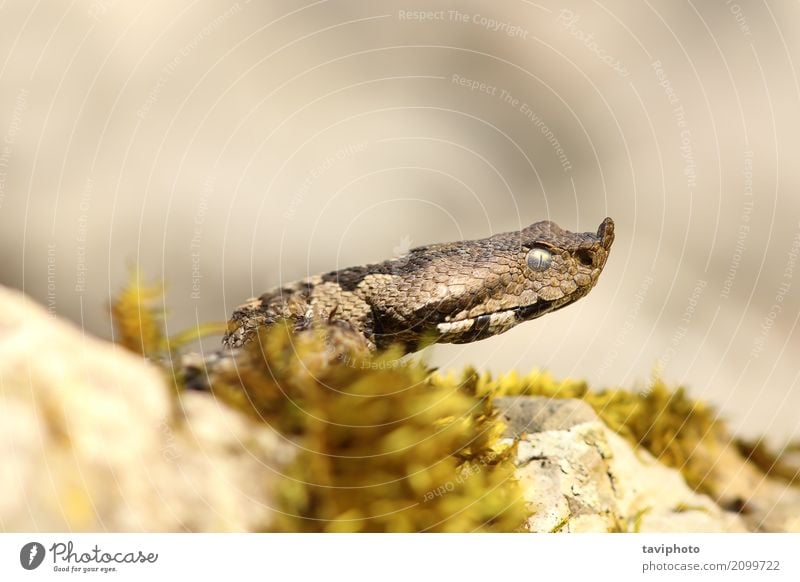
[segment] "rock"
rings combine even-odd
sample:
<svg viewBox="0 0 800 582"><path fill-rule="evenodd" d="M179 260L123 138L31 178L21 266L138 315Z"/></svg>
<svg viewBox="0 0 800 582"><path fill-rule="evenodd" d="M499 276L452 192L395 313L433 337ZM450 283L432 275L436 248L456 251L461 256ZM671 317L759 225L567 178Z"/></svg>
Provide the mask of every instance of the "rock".
<svg viewBox="0 0 800 582"><path fill-rule="evenodd" d="M746 461L732 445L716 452L715 459L715 475L723 485L719 493L718 503L723 506L738 510L751 531L768 532L789 532L800 533L800 488L787 486L785 481L768 477L753 464Z"/></svg>
<svg viewBox="0 0 800 582"><path fill-rule="evenodd" d="M662 465L646 451L633 448L628 442L605 426L587 404L579 400L532 397L495 398L494 402L508 422L507 438L520 437L517 452L517 475L522 483L534 513L527 524L532 532L595 532L618 531L668 532L739 532L748 530L738 513L724 511L708 497L691 491L678 471Z"/></svg>
<svg viewBox="0 0 800 582"><path fill-rule="evenodd" d="M55 318L20 294L0 287L0 452L5 466L0 474L0 523L5 531L252 531L270 527L273 489L282 467L293 458L294 449L270 430L221 404L206 394L186 393L178 403L158 368L121 348L84 335L77 327Z"/></svg>
<svg viewBox="0 0 800 582"><path fill-rule="evenodd" d="M534 433L552 430L566 430L580 424L597 421L598 418L591 406L582 400L571 399L528 398L501 397L494 399L494 405L504 416L507 425L506 436L514 437L524 433Z"/></svg>

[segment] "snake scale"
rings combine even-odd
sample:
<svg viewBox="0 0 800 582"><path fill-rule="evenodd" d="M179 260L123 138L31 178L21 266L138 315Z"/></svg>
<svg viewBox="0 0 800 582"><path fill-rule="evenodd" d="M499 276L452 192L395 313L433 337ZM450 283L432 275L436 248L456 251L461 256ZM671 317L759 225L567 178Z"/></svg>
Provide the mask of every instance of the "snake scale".
<svg viewBox="0 0 800 582"><path fill-rule="evenodd" d="M213 376L213 367L236 358L237 349L257 337L257 329L287 320L298 331L326 328L340 332L336 337L349 337L369 350L381 349L399 343L410 353L429 343L464 343L476 341L502 333L519 324L574 303L594 287L606 263L614 237L614 222L606 217L595 232L574 233L563 229L551 221L540 221L520 230L498 234L483 239L433 244L412 249L404 256L379 263L342 269L283 285L243 304L234 311L223 340L224 349L199 361L190 359L185 364L196 371L204 370L207 379Z"/></svg>

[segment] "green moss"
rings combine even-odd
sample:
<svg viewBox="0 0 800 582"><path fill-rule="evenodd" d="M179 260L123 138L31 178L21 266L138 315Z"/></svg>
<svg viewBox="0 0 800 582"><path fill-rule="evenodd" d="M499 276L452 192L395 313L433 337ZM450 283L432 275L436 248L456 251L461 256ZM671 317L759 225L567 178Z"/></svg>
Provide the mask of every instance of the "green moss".
<svg viewBox="0 0 800 582"><path fill-rule="evenodd" d="M166 384L171 387L170 398L173 419L178 423L182 418L179 394L183 387L183 382L179 371L180 359L174 351L206 335L222 333L226 326L222 324L203 324L194 329L187 330L170 339L166 336L164 323L167 313L160 301L163 297L164 287L162 283L144 283L140 268L133 268L130 273L128 284L113 299L110 306L110 314L116 331L115 338L116 342L125 348L148 359L157 365L163 374ZM174 369L165 363L171 361Z"/></svg>
<svg viewBox="0 0 800 582"><path fill-rule="evenodd" d="M396 350L377 355L362 354L348 363L318 361L325 344L318 338L292 334L283 325L261 333L261 342L252 343L236 377L219 377L214 386L215 393L231 404L295 439L301 451L279 489L281 516L278 529L285 531L417 532L520 531L528 515L519 485L513 476L512 448L497 444L503 429L484 399L468 395L455 385L431 384L427 368L418 362L401 363Z"/></svg>
<svg viewBox="0 0 800 582"><path fill-rule="evenodd" d="M116 296L111 305L110 310L117 334L115 338L117 342L132 351L141 355L155 358L161 356L166 345L166 340L163 334L164 324L164 311L156 307L156 302L162 295L164 287L160 284L148 285L144 283L139 268L131 271L128 285Z"/></svg>

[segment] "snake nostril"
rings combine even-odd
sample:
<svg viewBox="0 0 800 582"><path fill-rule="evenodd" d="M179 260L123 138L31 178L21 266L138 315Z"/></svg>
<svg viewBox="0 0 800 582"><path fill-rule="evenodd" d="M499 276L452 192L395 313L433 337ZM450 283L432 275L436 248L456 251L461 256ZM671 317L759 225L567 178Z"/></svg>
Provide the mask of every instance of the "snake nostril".
<svg viewBox="0 0 800 582"><path fill-rule="evenodd" d="M594 253L586 249L579 249L575 254L576 259L583 265L589 267L593 267L594 257Z"/></svg>

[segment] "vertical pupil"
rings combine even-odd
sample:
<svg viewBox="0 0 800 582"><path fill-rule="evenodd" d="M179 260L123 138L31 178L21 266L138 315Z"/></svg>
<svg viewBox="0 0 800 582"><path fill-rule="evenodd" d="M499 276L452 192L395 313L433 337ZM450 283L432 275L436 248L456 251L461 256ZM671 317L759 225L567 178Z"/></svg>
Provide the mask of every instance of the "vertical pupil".
<svg viewBox="0 0 800 582"><path fill-rule="evenodd" d="M539 248L534 248L527 254L527 263L530 268L535 271L541 271L547 269L551 265L552 259L552 255L547 250Z"/></svg>

